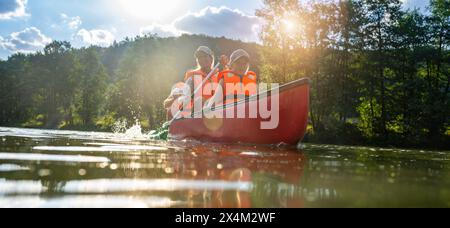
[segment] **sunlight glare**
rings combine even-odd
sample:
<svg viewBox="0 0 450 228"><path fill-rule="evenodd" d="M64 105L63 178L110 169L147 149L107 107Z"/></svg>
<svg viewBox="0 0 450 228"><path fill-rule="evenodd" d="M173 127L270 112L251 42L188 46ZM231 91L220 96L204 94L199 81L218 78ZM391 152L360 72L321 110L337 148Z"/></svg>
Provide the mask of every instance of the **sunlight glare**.
<svg viewBox="0 0 450 228"><path fill-rule="evenodd" d="M294 22L291 20L287 19L283 19L282 21L283 27L285 31L285 32L290 33L291 33L295 30L295 26L296 26Z"/></svg>

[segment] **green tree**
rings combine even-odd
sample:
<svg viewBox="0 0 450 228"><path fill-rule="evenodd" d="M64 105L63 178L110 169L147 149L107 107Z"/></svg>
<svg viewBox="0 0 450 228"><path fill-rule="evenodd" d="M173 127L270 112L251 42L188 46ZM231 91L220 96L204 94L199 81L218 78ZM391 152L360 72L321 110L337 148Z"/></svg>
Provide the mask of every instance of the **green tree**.
<svg viewBox="0 0 450 228"><path fill-rule="evenodd" d="M426 115L429 122L429 137L434 138L440 137L449 125L450 112L449 107L450 93L450 56L449 52L450 40L450 0L430 0L431 15L429 18L429 25L431 29L431 40L432 52L427 65L429 72L427 75L429 94L427 101L428 106Z"/></svg>
<svg viewBox="0 0 450 228"><path fill-rule="evenodd" d="M74 66L76 66L76 60L72 52L72 48L69 42L54 41L44 48L44 56L38 55L40 57L34 64L34 77L41 76L39 80L39 84L36 85L43 99L42 108L45 115L45 127L50 128L57 127L70 111L71 105L73 100L73 96L77 79L77 72Z"/></svg>
<svg viewBox="0 0 450 228"><path fill-rule="evenodd" d="M363 25L363 32L365 48L368 52L368 61L366 66L369 70L365 76L365 84L367 89L365 101L368 101L370 110L369 115L367 118L371 123L373 135L382 137L388 139L388 129L387 127L390 108L389 97L390 92L393 92L388 88L391 88L389 84L390 78L389 70L387 64L389 61L389 56L388 52L392 47L392 31L401 14L401 2L398 0L364 0L364 14L366 24ZM375 109L379 107L379 112Z"/></svg>
<svg viewBox="0 0 450 228"><path fill-rule="evenodd" d="M82 122L82 126L87 127L93 127L95 124L95 120L98 116L101 108L104 101L104 94L106 90L107 82L107 74L105 69L103 65L100 60L99 56L96 50L92 47L85 50L81 53L80 62L82 67L80 71L80 83L78 86L78 94L79 100L77 106L77 111L81 118Z"/></svg>

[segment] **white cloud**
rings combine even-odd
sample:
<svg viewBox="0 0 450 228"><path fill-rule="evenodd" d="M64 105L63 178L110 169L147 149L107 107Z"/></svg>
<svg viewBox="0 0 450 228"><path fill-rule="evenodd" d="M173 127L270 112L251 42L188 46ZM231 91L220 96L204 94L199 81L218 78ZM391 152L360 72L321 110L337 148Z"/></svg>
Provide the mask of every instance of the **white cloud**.
<svg viewBox="0 0 450 228"><path fill-rule="evenodd" d="M152 34L157 34L161 37L170 37L179 36L186 32L181 31L177 29L172 25L163 25L155 23L151 25L150 26L144 27L140 29L140 33L141 35Z"/></svg>
<svg viewBox="0 0 450 228"><path fill-rule="evenodd" d="M232 9L223 6L219 8L208 6L200 11L193 13L189 13L175 20L172 24L168 25L153 24L147 27L141 28L141 34L156 33L161 37L174 36L178 36L184 33L195 34L202 34L219 37L223 36L228 38L237 39L249 42L259 42L258 33L261 23L260 19L255 16L248 15L241 11L236 9Z"/></svg>
<svg viewBox="0 0 450 228"><path fill-rule="evenodd" d="M106 46L112 44L115 38L113 34L110 32L106 30L102 30L98 29L90 30L82 29L80 30L79 30L76 36L77 37L85 44L91 45Z"/></svg>
<svg viewBox="0 0 450 228"><path fill-rule="evenodd" d="M65 14L61 14L61 18L64 25L65 25L69 28L73 30L75 30L79 28L81 26L82 22L81 18L78 16L73 17L69 17L69 16Z"/></svg>
<svg viewBox="0 0 450 228"><path fill-rule="evenodd" d="M110 30L113 34L117 34L118 31L117 30L115 27L111 27Z"/></svg>
<svg viewBox="0 0 450 228"><path fill-rule="evenodd" d="M28 16L26 12L26 8L27 2L29 0L0 0L0 20L12 19L12 18Z"/></svg>
<svg viewBox="0 0 450 228"><path fill-rule="evenodd" d="M0 38L0 47L6 49L12 53L20 52L25 53L32 53L42 49L48 44L53 40L43 34L42 34L40 30L34 27L29 27L19 32L15 32L10 35L6 38Z"/></svg>

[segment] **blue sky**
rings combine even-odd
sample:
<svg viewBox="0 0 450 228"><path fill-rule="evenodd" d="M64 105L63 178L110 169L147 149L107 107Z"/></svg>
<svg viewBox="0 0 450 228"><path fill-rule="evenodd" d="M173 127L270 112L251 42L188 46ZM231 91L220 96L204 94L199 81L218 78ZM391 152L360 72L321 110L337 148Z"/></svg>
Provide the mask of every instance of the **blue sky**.
<svg viewBox="0 0 450 228"><path fill-rule="evenodd" d="M184 33L199 33L216 36L222 36L249 41L254 41L258 38L255 32L259 21L254 15L255 10L262 7L262 0L126 0L0 0L0 58L4 59L16 52L35 52L53 40L68 40L76 47L95 45L106 46L115 40L121 41L126 36L133 37L140 34L150 32L157 33L163 36L175 36ZM424 7L427 1L415 0L405 0L408 7Z"/></svg>

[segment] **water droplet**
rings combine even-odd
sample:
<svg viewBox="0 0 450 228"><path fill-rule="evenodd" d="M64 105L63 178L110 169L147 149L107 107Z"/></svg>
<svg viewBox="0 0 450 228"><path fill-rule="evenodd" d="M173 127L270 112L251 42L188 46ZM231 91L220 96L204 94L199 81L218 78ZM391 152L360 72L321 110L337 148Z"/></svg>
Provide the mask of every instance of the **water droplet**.
<svg viewBox="0 0 450 228"><path fill-rule="evenodd" d="M80 169L78 172L79 175L81 176L85 176L87 172L86 171L85 169Z"/></svg>
<svg viewBox="0 0 450 228"><path fill-rule="evenodd" d="M118 165L116 164L111 164L110 167L111 170L117 170L118 169Z"/></svg>
<svg viewBox="0 0 450 228"><path fill-rule="evenodd" d="M170 167L166 167L165 169L165 173L168 174L173 174L174 173L174 169Z"/></svg>

